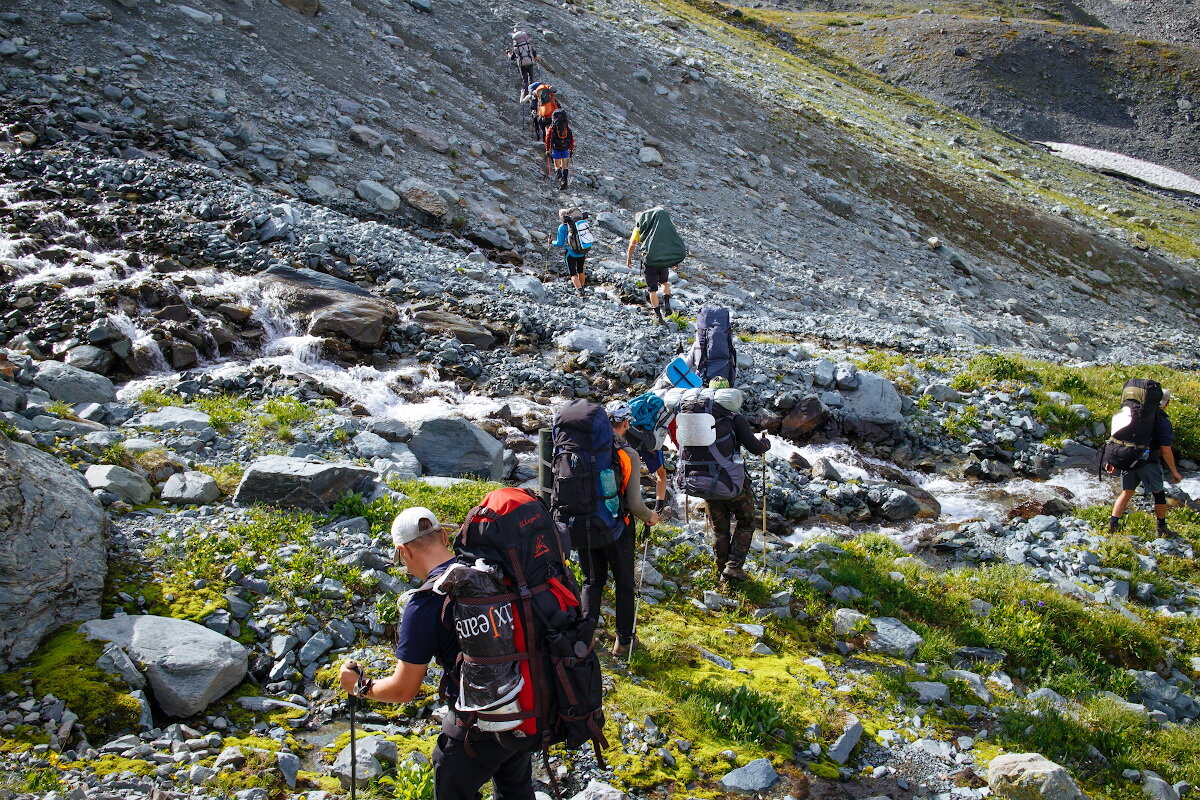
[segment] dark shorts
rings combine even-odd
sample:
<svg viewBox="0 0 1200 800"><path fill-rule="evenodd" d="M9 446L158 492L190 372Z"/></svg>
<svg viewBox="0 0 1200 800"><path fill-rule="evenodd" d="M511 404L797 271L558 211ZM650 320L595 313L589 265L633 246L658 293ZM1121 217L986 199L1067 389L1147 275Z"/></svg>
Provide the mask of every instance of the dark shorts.
<svg viewBox="0 0 1200 800"><path fill-rule="evenodd" d="M647 266L644 269L644 277L649 291L656 292L660 284L668 284L669 278L670 268L664 267L660 267L654 268Z"/></svg>
<svg viewBox="0 0 1200 800"><path fill-rule="evenodd" d="M569 275L573 276L581 274L584 274L585 260L586 256L574 256L567 254L565 258Z"/></svg>
<svg viewBox="0 0 1200 800"><path fill-rule="evenodd" d="M571 157L571 153L570 150L551 150L550 154L551 158L556 159L567 159Z"/></svg>
<svg viewBox="0 0 1200 800"><path fill-rule="evenodd" d="M638 450L638 455L642 460L648 473L653 474L663 466L663 458L662 449L651 451Z"/></svg>
<svg viewBox="0 0 1200 800"><path fill-rule="evenodd" d="M1123 472L1121 476L1121 490L1136 490L1140 484L1148 493L1160 492L1164 490L1164 474L1162 464L1156 461L1144 464L1133 470Z"/></svg>

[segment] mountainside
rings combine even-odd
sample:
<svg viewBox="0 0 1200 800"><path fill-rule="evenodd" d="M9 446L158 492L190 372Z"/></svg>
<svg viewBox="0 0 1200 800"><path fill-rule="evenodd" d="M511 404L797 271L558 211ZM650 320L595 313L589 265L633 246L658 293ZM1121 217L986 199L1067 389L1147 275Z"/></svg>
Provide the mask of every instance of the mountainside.
<svg viewBox="0 0 1200 800"><path fill-rule="evenodd" d="M607 757L556 748L537 786L578 798L711 797L1065 800L1079 796L1176 800L1195 782L1200 706L1200 505L1200 204L1194 194L1065 161L1029 138L1112 149L1196 175L1196 20L1183 3L862 1L732 5L706 0L599 0L586 4L397 0L10 0L0 15L0 667L0 797L322 799L348 792L348 724L335 666L353 656L377 676L390 671L399 596L415 585L395 560L388 529L397 511L422 504L455 526L491 487L537 484L539 435L567 399L632 399L692 342L701 307L732 309L743 410L771 439L770 453L746 464L756 499L748 582L718 583L703 502L671 487L669 520L638 534L638 646L614 659L610 600L597 642L605 673ZM1116 481L1095 478L1095 462L1127 378L1150 376L1169 388L1180 470L1164 532L1141 496L1118 532L1107 527ZM441 707L433 673L414 704L360 710L363 797L432 798L430 755ZM514 26L529 31L572 122L577 145L566 192L548 182L504 48ZM624 258L635 213L666 205L690 250L672 277L674 311L662 325L647 308L644 276ZM582 295L569 286L561 253L546 246L561 207L587 209L596 235ZM1030 788L1022 764L1050 782Z"/></svg>

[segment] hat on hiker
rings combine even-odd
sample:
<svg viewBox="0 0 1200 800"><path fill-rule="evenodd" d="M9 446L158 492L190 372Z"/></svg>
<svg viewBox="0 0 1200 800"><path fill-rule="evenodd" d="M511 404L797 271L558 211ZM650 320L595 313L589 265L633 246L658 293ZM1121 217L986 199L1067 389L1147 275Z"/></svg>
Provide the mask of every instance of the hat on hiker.
<svg viewBox="0 0 1200 800"><path fill-rule="evenodd" d="M432 531L442 527L434 514L427 508L416 506L401 511L395 518L391 527L391 536L395 546L407 545L413 541L426 535Z"/></svg>
<svg viewBox="0 0 1200 800"><path fill-rule="evenodd" d="M632 416L632 411L630 405L626 402L622 400L615 400L607 404L606 408L606 412L611 423L616 424L631 420Z"/></svg>

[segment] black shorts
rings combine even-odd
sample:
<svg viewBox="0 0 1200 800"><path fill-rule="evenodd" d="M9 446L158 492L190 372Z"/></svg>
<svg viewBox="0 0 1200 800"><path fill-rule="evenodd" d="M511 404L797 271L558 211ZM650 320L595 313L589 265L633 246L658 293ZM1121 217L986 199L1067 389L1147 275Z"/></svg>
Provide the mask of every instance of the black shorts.
<svg viewBox="0 0 1200 800"><path fill-rule="evenodd" d="M670 268L662 267L653 268L645 265L644 270L644 277L649 291L656 292L660 284L668 284Z"/></svg>
<svg viewBox="0 0 1200 800"><path fill-rule="evenodd" d="M573 256L566 253L565 258L569 276L584 274L584 269L586 256Z"/></svg>

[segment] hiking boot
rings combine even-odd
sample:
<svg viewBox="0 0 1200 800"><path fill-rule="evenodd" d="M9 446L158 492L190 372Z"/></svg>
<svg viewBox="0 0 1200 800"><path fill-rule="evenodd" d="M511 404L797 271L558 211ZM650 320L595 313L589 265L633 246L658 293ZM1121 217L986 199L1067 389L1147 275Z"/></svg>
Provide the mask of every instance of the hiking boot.
<svg viewBox="0 0 1200 800"><path fill-rule="evenodd" d="M662 306L665 310L668 315L672 313L671 296L668 294L664 294L661 300Z"/></svg>
<svg viewBox="0 0 1200 800"><path fill-rule="evenodd" d="M653 306L651 307L657 318L657 320L660 325L665 325L666 321L661 308L657 306Z"/></svg>
<svg viewBox="0 0 1200 800"><path fill-rule="evenodd" d="M1162 537L1177 536L1177 533L1169 528L1165 519L1163 520L1158 520L1157 529L1157 534Z"/></svg>
<svg viewBox="0 0 1200 800"><path fill-rule="evenodd" d="M576 292L577 296L582 299L585 298L585 290L581 287L577 287Z"/></svg>
<svg viewBox="0 0 1200 800"><path fill-rule="evenodd" d="M1120 527L1120 517L1110 517L1109 521L1108 530L1110 534L1116 533Z"/></svg>
<svg viewBox="0 0 1200 800"><path fill-rule="evenodd" d="M637 641L636 636L629 637L619 637L616 643L611 650L612 655L616 658L623 658L628 657L634 645Z"/></svg>
<svg viewBox="0 0 1200 800"><path fill-rule="evenodd" d="M740 565L727 564L721 572L721 578L726 581L741 582L749 580L749 576Z"/></svg>

